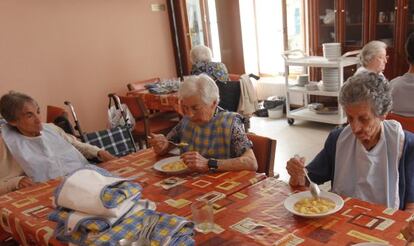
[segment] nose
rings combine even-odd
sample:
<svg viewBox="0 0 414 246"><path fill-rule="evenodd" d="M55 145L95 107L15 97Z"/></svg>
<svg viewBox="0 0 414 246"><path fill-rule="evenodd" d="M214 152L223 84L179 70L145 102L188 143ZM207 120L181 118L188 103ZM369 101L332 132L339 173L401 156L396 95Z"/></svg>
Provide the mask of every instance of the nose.
<svg viewBox="0 0 414 246"><path fill-rule="evenodd" d="M41 119L40 114L36 114L35 117L35 122L37 123L41 123Z"/></svg>

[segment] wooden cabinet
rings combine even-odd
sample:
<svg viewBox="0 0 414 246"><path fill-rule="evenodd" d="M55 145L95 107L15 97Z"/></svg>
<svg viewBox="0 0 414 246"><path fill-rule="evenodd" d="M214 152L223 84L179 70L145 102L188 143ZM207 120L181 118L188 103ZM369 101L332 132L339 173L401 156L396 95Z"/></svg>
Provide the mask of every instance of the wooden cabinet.
<svg viewBox="0 0 414 246"><path fill-rule="evenodd" d="M406 72L408 67L405 57L404 45L407 35L414 31L414 0L308 0L309 7L310 55L322 55L322 43L329 42L340 42L342 45L342 51L345 52L350 50L361 49L363 45L372 40L379 40L385 42L388 46L387 52L389 56L388 64L384 73L387 78L391 79ZM350 76L354 69L345 74Z"/></svg>

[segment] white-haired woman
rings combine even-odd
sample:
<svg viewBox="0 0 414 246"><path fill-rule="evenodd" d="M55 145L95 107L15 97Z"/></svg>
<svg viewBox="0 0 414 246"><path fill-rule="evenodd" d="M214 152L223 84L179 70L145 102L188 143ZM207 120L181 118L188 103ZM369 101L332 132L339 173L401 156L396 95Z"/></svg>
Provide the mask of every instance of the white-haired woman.
<svg viewBox="0 0 414 246"><path fill-rule="evenodd" d="M387 52L386 50L387 46L384 42L375 40L371 41L364 46L359 56L361 66L358 68L354 75L364 72L372 72L383 76L383 72L387 63L388 59Z"/></svg>
<svg viewBox="0 0 414 246"><path fill-rule="evenodd" d="M178 143L182 142L189 144L181 149L183 153L181 157L184 163L191 169L198 172L218 171L257 170L257 162L252 149L252 144L247 137L243 125L241 116L239 114L222 110L218 107L219 97L218 87L215 83L209 76L203 74L198 76L191 76L185 79L178 92L179 97L184 117L179 123L166 137L160 134L156 135L152 134L149 141L158 155L162 155L168 152L173 146L168 140Z"/></svg>
<svg viewBox="0 0 414 246"><path fill-rule="evenodd" d="M311 180L318 184L331 181L332 191L341 195L358 198L373 203L379 204L396 209L403 209L410 212L414 212L414 134L404 131L398 122L391 120L384 120L392 105L391 88L388 82L380 76L374 73L362 73L349 78L340 91L339 101L347 116L349 124L343 128L333 130L329 135L322 150L306 167ZM286 167L291 177L290 185L305 185L305 176L304 172L305 164L303 159L295 157L289 160Z"/></svg>
<svg viewBox="0 0 414 246"><path fill-rule="evenodd" d="M212 62L212 54L210 48L203 45L199 45L192 48L191 53L192 66L191 75L198 75L204 73L210 76L213 80L217 82L221 82L225 83L225 82L229 81L229 77L227 68L223 63L217 62Z"/></svg>

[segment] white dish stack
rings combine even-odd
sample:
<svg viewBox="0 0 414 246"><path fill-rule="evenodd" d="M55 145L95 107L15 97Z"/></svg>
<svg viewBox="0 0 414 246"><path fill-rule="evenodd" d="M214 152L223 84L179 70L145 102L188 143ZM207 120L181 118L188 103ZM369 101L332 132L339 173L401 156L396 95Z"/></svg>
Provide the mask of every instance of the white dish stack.
<svg viewBox="0 0 414 246"><path fill-rule="evenodd" d="M339 43L324 43L323 45L322 43L323 49L323 56L329 60L338 60L341 56L341 44Z"/></svg>
<svg viewBox="0 0 414 246"><path fill-rule="evenodd" d="M297 78L297 84L298 86L302 86L302 87L309 83L309 78L308 74L301 74L303 75L298 75Z"/></svg>
<svg viewBox="0 0 414 246"><path fill-rule="evenodd" d="M322 68L322 73L323 89L326 91L331 91L329 92L338 91L339 89L339 69L337 68Z"/></svg>

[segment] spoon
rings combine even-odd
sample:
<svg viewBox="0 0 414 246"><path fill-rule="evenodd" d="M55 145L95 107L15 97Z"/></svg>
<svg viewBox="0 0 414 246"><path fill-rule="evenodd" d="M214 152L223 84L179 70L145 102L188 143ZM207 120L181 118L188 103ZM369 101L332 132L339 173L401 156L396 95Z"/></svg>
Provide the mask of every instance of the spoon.
<svg viewBox="0 0 414 246"><path fill-rule="evenodd" d="M305 175L309 182L309 185L310 191L312 195L315 199L318 199L320 195L320 189L318 185L316 183L312 182L308 175L307 170L305 167L304 170ZM298 154L295 154L294 157L302 162L304 162L304 158L299 156Z"/></svg>
<svg viewBox="0 0 414 246"><path fill-rule="evenodd" d="M176 147L181 148L188 146L190 144L183 142L177 143L170 141L168 141L168 142Z"/></svg>
<svg viewBox="0 0 414 246"><path fill-rule="evenodd" d="M320 189L316 183L312 182L308 175L306 168L304 168L305 175L309 182L310 191L312 195L315 199L318 199L320 195Z"/></svg>

